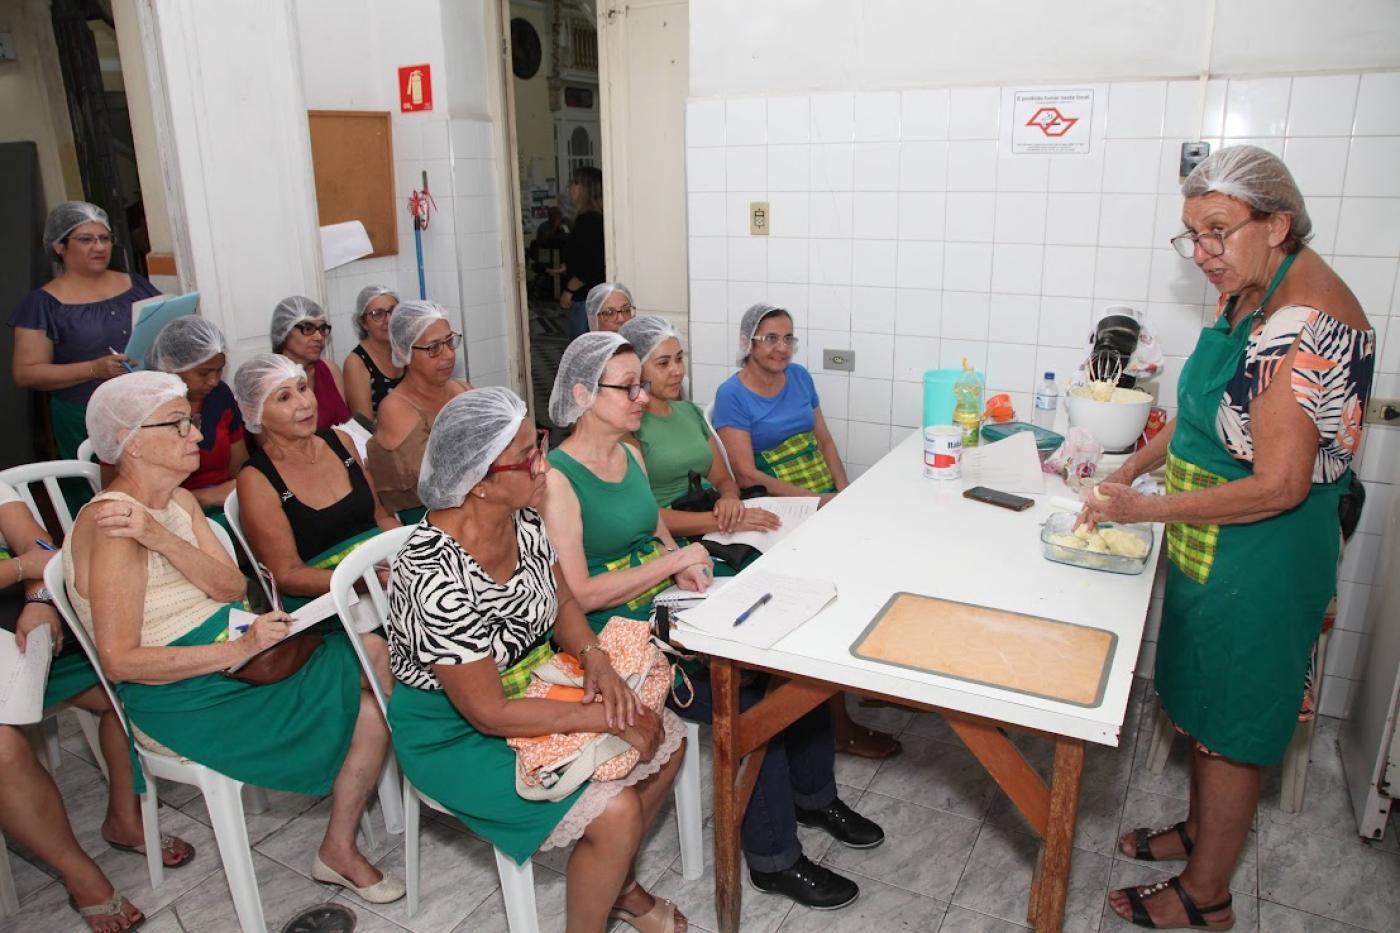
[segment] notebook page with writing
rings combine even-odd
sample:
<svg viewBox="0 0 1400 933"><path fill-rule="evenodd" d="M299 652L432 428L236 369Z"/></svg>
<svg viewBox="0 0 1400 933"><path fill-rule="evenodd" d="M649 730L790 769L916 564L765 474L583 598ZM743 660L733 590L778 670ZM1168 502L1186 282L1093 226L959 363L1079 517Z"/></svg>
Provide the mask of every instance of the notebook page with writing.
<svg viewBox="0 0 1400 933"><path fill-rule="evenodd" d="M768 648L813 617L837 596L835 584L827 581L760 572L742 574L720 592L693 607L681 609L677 617L681 628L690 627L702 630L708 634L761 648ZM735 620L752 608L752 613L742 624L735 626ZM765 595L772 597L759 608L753 608ZM685 641L681 631L680 640Z"/></svg>
<svg viewBox="0 0 1400 933"><path fill-rule="evenodd" d="M20 652L13 633L0 630L0 724L25 725L40 721L43 713L43 697L52 656L52 636L48 626L44 625L30 632L27 637L25 650Z"/></svg>
<svg viewBox="0 0 1400 933"><path fill-rule="evenodd" d="M817 511L820 500L817 496L796 497L760 497L744 500L745 507L765 509L777 515L781 523L780 527L774 531L762 532L747 531L728 533L715 532L704 535L704 539L725 545L736 543L749 545L764 553Z"/></svg>

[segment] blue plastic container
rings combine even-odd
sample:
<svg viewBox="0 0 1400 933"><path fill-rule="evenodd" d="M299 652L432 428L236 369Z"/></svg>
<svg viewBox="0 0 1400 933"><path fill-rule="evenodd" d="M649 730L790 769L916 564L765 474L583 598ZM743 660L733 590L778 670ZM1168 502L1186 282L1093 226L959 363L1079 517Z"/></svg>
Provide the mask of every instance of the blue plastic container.
<svg viewBox="0 0 1400 933"><path fill-rule="evenodd" d="M923 427L953 424L953 414L956 403L954 385L964 374L961 368L927 370L924 374ZM985 376L978 371L976 378L985 386Z"/></svg>

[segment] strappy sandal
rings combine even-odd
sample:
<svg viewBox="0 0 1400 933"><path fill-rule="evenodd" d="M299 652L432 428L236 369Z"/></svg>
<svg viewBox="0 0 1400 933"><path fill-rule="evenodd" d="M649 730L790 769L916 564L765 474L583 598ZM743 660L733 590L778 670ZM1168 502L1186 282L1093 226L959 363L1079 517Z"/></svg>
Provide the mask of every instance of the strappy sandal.
<svg viewBox="0 0 1400 933"><path fill-rule="evenodd" d="M1224 931L1232 929L1236 922L1232 909L1227 920L1207 921L1204 915L1231 909L1233 899L1230 895L1221 903L1200 908L1185 890L1178 876L1172 876L1164 881L1146 886L1137 886L1120 889L1128 899L1132 914L1130 921L1137 926L1152 929L1182 929ZM1144 902L1145 898L1153 896L1167 889L1173 890L1180 900L1189 921L1190 926L1160 927L1152 920Z"/></svg>
<svg viewBox="0 0 1400 933"><path fill-rule="evenodd" d="M91 928L90 920L109 919L119 924L126 923L125 931L136 930L145 924L147 917L132 904L132 909L136 911L137 919L132 920L123 907L130 902L119 892L114 892L112 897L101 903L80 908L71 892L68 897L68 904L83 920Z"/></svg>
<svg viewBox="0 0 1400 933"><path fill-rule="evenodd" d="M654 904L645 914L636 915L623 908L614 906L609 913L609 920L619 920L628 924L641 933L675 933L678 910L674 902L652 894ZM618 896L624 895L638 888L638 884L635 882Z"/></svg>
<svg viewBox="0 0 1400 933"><path fill-rule="evenodd" d="M903 747L901 742L891 734L881 732L854 722L852 733L836 740L836 752L874 760L880 760L892 757L901 753Z"/></svg>
<svg viewBox="0 0 1400 933"><path fill-rule="evenodd" d="M172 869L183 867L192 861L196 853L194 846L172 835L162 834L160 838L163 864L165 868ZM121 851L145 856L146 848L144 844L134 846L115 842L104 837L103 841L112 848ZM175 856L175 861L168 861L164 858L166 854ZM184 845L183 856L180 846Z"/></svg>
<svg viewBox="0 0 1400 933"><path fill-rule="evenodd" d="M1143 827L1137 828L1132 831L1135 848L1133 859L1144 861L1158 861L1179 860L1184 857L1170 857L1158 858L1152 854L1150 845L1151 840L1174 833L1178 836L1182 843L1186 858L1190 856L1194 848L1194 843L1187 833L1185 820L1173 825L1154 830Z"/></svg>

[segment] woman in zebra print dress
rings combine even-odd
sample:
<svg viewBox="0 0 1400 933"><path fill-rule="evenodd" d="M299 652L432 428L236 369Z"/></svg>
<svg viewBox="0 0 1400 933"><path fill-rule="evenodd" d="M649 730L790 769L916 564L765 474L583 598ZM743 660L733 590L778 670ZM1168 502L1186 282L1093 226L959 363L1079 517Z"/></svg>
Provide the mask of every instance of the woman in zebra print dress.
<svg viewBox="0 0 1400 933"><path fill-rule="evenodd" d="M547 432L537 432L521 400L506 388L490 387L465 392L448 403L433 423L418 490L428 512L393 561L388 632L392 668L398 683L387 708L394 746L405 773L417 787L519 864L538 850L573 845L567 868L568 930L601 931L610 919L622 919L645 933L685 930L685 919L669 901L652 896L636 883L634 861L643 835L663 805L682 761L683 727L669 710L659 715L642 704L614 670L565 581L536 508L545 489ZM590 782L561 801L526 801L515 790L515 756L505 738L555 733L613 733L639 749L641 762L621 781ZM585 670L584 699L579 703L521 697L532 670L552 657L554 646L579 658Z"/></svg>

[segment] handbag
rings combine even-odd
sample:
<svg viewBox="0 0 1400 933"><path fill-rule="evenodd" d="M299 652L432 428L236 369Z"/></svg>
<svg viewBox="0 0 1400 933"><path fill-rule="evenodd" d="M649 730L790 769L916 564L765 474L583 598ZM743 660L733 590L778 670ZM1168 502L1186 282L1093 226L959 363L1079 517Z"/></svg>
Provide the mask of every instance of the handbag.
<svg viewBox="0 0 1400 933"><path fill-rule="evenodd" d="M284 680L298 672L321 645L323 636L314 627L284 640L258 654L235 672L224 672L227 677L253 685L266 685Z"/></svg>
<svg viewBox="0 0 1400 933"><path fill-rule="evenodd" d="M693 470L688 473L688 491L670 504L669 508L679 511L694 512L712 512L720 498L717 488L705 486L700 475ZM722 544L702 538L698 541L714 559L722 561L737 571L757 556L758 551L750 545L740 543ZM741 488L740 499L749 499L767 495L767 489L760 484Z"/></svg>
<svg viewBox="0 0 1400 933"><path fill-rule="evenodd" d="M539 737L512 737L506 742L517 754L516 789L519 796L528 800L561 801L588 780L610 781L624 778L640 761L640 752L622 737L604 733L557 733ZM670 668L651 639L650 623L617 616L608 621L598 639L618 674L648 707L660 714L671 684ZM534 670L523 696L576 703L583 697L584 671L576 656L557 653Z"/></svg>

